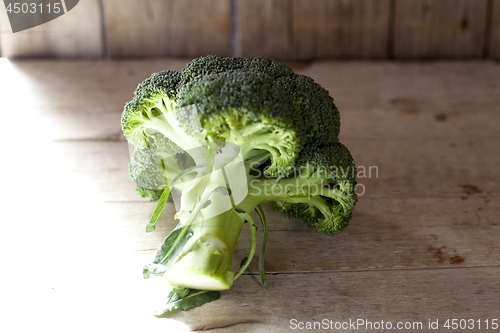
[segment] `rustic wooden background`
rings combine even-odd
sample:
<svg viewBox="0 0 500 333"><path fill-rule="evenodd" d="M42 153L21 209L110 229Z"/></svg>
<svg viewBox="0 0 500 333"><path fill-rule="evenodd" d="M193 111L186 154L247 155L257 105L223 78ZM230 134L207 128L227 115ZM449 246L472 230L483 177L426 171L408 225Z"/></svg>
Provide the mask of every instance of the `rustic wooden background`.
<svg viewBox="0 0 500 333"><path fill-rule="evenodd" d="M5 9L0 10L0 55L6 57L58 57L101 58L136 57L195 57L208 54L217 54L225 56L267 56L286 61L304 61L316 59L360 58L373 59L493 58L500 59L500 0L209 0L81 0L75 8L58 19L28 30L12 34Z"/></svg>

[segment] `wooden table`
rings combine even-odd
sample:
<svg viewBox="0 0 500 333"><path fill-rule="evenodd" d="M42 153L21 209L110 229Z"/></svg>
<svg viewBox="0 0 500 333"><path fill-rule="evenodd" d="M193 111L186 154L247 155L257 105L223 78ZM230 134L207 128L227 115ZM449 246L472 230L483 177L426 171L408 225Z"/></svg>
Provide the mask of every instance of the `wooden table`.
<svg viewBox="0 0 500 333"><path fill-rule="evenodd" d="M0 59L0 92L3 188L1 218L2 302L6 304L1 325L11 322L10 331L116 332L208 330L212 332L287 332L300 323L329 321L333 324L359 320L371 321L375 328L349 326L331 331L358 332L376 331L376 325L421 322L427 332L429 322L439 321L439 331L450 331L443 327L447 319L474 319L476 332L486 331L486 320L500 319L500 64L492 62L319 62L291 65L297 71L311 76L330 91L342 114L341 141L349 147L358 165L367 172L357 179L364 188L349 228L334 238L318 234L314 228L286 218L266 207L270 232L266 262L269 290L260 284L256 259L231 289L222 293L222 299L167 319L153 318L154 303L161 300L166 286L159 280L142 280L142 267L175 224L172 203L167 206L156 232L145 234L145 226L156 204L138 197L128 176L128 146L121 132L120 117L124 104L131 99L136 85L153 72L165 69L181 70L188 59L97 61L61 61L49 60L11 61ZM248 249L249 231L245 228L235 255L242 258Z"/></svg>

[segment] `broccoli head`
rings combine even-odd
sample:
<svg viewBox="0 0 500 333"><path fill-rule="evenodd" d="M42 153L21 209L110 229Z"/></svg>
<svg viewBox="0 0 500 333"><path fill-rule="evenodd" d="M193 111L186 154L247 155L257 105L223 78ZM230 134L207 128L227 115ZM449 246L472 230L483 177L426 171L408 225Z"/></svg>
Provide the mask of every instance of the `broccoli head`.
<svg viewBox="0 0 500 333"><path fill-rule="evenodd" d="M185 302L183 294L196 294L200 291L216 292L229 288L250 263L256 247L256 228L250 213L256 210L261 218L266 233L265 219L260 204L267 201L274 202L274 208L287 216L315 226L319 232L329 235L339 234L348 224L357 201L355 164L350 152L338 139L340 128L339 112L328 92L310 77L296 74L286 65L267 58L227 58L216 56L208 56L193 60L181 72L165 71L154 74L136 87L134 100L126 104L122 117L122 127L128 141L136 147L130 162L130 175L139 194L160 200L147 230L152 231L172 189L180 194L176 215L180 225L169 235L151 263L145 266L144 276L163 275L170 282L178 286L175 296L170 295L170 302ZM249 254L237 272L231 272L234 248L245 221L249 224L252 234ZM264 242L261 252L260 270L263 282L267 285L263 268ZM208 299L219 298L216 294L202 293ZM171 308L161 313L168 314Z"/></svg>

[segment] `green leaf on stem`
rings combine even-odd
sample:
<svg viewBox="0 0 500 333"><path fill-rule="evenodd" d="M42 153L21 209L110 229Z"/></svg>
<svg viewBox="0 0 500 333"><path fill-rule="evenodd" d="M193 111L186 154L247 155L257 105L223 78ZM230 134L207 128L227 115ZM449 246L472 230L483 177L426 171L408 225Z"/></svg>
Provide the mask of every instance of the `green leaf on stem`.
<svg viewBox="0 0 500 333"><path fill-rule="evenodd" d="M153 214L149 223L146 227L146 232L151 232L155 229L156 225L159 220L161 216L166 203L170 194L170 188L166 187L162 194L160 198L157 206Z"/></svg>
<svg viewBox="0 0 500 333"><path fill-rule="evenodd" d="M211 291L191 289L185 289L189 291L183 296L179 295L175 290L178 288L172 290L167 297L167 303L165 307L159 311L155 312L155 316L160 317L165 317L169 315L180 311L184 311L188 310L192 308L198 307L206 303L216 300L220 298L220 291Z"/></svg>

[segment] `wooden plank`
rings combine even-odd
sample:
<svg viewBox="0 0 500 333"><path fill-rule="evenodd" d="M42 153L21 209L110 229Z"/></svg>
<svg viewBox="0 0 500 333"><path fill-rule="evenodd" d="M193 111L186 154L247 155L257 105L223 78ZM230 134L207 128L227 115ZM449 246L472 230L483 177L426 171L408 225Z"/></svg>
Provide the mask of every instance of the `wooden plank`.
<svg viewBox="0 0 500 333"><path fill-rule="evenodd" d="M292 26L293 42L291 58L295 60L308 60L322 58L387 58L387 51L389 20L389 0L376 1L364 0L340 1L318 0L314 1L300 0L294 0L292 7Z"/></svg>
<svg viewBox="0 0 500 333"><path fill-rule="evenodd" d="M289 40L290 36L289 27L289 20L290 1L286 0L253 0L249 1L237 1L239 25L241 30L238 37L241 38L241 56L248 57L264 56L280 60L286 60L288 57Z"/></svg>
<svg viewBox="0 0 500 333"><path fill-rule="evenodd" d="M491 267L464 269L434 269L389 271L333 272L302 274L284 274L268 275L269 289L264 289L256 275L242 275L230 290L222 292L221 299L183 313L176 314L167 319L155 319L151 313L161 305L166 287L161 279L143 280L141 274L134 274L140 266L135 256L126 252L117 253L113 252L103 253L99 261L89 260L79 251L71 257L75 265L62 265L57 257L44 258L45 263L53 265L62 276L40 283L47 271L38 271L36 280L30 274L24 289L8 290L3 299L9 302L4 323L13 320L23 332L39 328L51 327L52 331L63 332L83 314L89 319L80 323L76 332L88 332L95 328L94 319L99 320L99 325L107 331L125 331L156 330L182 332L192 331L235 332L290 332L290 319L302 321L320 321L324 319L340 322L362 319L374 322L424 322L439 320L440 329L435 332L446 332L443 326L447 318L464 318L484 321L498 316L500 284L500 267ZM29 294L31 306L38 308L31 316L35 320L23 321L21 311ZM358 332L373 331L362 326L355 329L338 330L344 332ZM87 252L93 254L91 246L87 246ZM324 330L307 330L313 332L324 332ZM24 282L25 276L16 277Z"/></svg>
<svg viewBox="0 0 500 333"><path fill-rule="evenodd" d="M450 148L454 148L458 144L452 140L460 141L464 136L473 137L480 137L484 140L489 139L499 141L500 133L497 129L500 124L500 113L496 110L462 110L449 107L422 109L406 104L398 106L391 105L384 109L382 103L370 106L371 111L357 110L348 104L352 99L344 98L338 103L341 108L342 125L340 137L341 141L359 138L367 139L372 138L392 140L407 140L413 138L424 138L428 140L449 140ZM384 110L379 113L375 110Z"/></svg>
<svg viewBox="0 0 500 333"><path fill-rule="evenodd" d="M493 163L499 163L500 155L498 154L499 140L484 140L471 141L469 138L463 141L454 140L450 141L390 140L363 140L347 139L343 140L353 155L359 172L375 166L380 174L377 179L373 168L371 178L366 174L363 178L358 172L359 193L364 187L366 196L387 197L385 196L430 197L464 196L464 192L461 185L471 184L477 187L486 195L495 197L498 193L497 189L500 184L500 176ZM488 163L478 165L479 161L488 161Z"/></svg>
<svg viewBox="0 0 500 333"><path fill-rule="evenodd" d="M340 323L364 319L373 322L377 321L392 322L394 326L398 321L421 322L427 326L429 320L439 320L439 332L447 331L443 326L447 318L471 318L478 319L497 318L500 301L496 295L500 292L500 268L479 268L470 270L456 269L387 272L319 273L310 275L296 274L270 275L269 280L269 289L265 290L259 284L258 278L254 276L243 276L232 288L229 292L223 292L221 299L185 313L175 315L171 318L184 323L195 331L209 329L214 332L226 332L229 325L232 332L287 332L291 331L290 320L295 318L299 321L319 321L325 319ZM354 329L341 329L342 332L376 331L362 326ZM317 332L325 332L319 329L306 331ZM431 331L424 326L423 331Z"/></svg>
<svg viewBox="0 0 500 333"><path fill-rule="evenodd" d="M489 44L489 57L496 59L500 59L500 0L492 0L493 6L492 4L491 24L491 28Z"/></svg>
<svg viewBox="0 0 500 333"><path fill-rule="evenodd" d="M152 73L168 69L178 71L182 70L191 59L174 58L174 59L121 60L117 61L99 60L78 60L78 61L58 59L58 60L47 59L27 60L12 60L11 62L15 69L24 77L28 77L32 84L36 85L36 89L42 89L55 91L59 89L76 90L92 87L96 87L100 89L115 87L123 90L133 89L127 93L132 94L134 90L141 81L149 77ZM79 80L74 80L75 75L79 77Z"/></svg>
<svg viewBox="0 0 500 333"><path fill-rule="evenodd" d="M37 118L47 129L45 137L54 140L111 140L124 139L121 128L120 120L124 105L133 98L133 92L140 82L155 72L168 69L177 70L184 68L188 60L182 59L168 60L126 61L115 62L103 61L55 61L51 60L29 61L11 61L16 72L28 81L23 89L30 89L32 97L24 102L24 106L29 109L33 118ZM0 102L4 107L9 108L9 99Z"/></svg>
<svg viewBox="0 0 500 333"><path fill-rule="evenodd" d="M211 0L165 1L161 0L141 1L104 0L104 11L108 46L112 57L155 56L185 56L194 57L209 54L215 54L227 56L231 53L230 35L229 2L224 0Z"/></svg>
<svg viewBox="0 0 500 333"><path fill-rule="evenodd" d="M416 138L433 140L462 138L468 136L498 138L500 96L496 92L500 70L498 64L488 62L390 63L371 64L362 62L318 62L308 66L295 68L298 72L309 75L329 90L341 111L342 123L341 138L374 138L401 139ZM69 61L14 61L13 66L23 75L29 78L36 90L25 104L35 113L43 116L43 121L53 130L49 131L51 138L56 140L97 139L123 139L119 122L124 104L133 97L132 93L137 84L154 72L166 69L181 70L189 60L174 60L163 60L103 62L85 61L76 63ZM76 75L80 80L73 80Z"/></svg>
<svg viewBox="0 0 500 333"><path fill-rule="evenodd" d="M394 57L399 58L462 58L481 57L483 53L486 21L487 0L409 0L407 1L395 1Z"/></svg>
<svg viewBox="0 0 500 333"><path fill-rule="evenodd" d="M355 158L358 169L358 191L366 197L398 197L402 196L419 198L424 197L453 197L458 198L467 196L462 185L472 184L481 191L479 195L491 200L500 195L500 171L496 166L500 164L500 157L498 153L499 140L472 141L468 138L461 140L415 140L360 139L346 138L343 142L347 145ZM128 146L125 141L77 141L75 142L55 142L50 145L55 153L64 157L65 162L78 177L85 180L86 185L100 201L135 201L139 199L129 178L127 165L129 161ZM81 156L87 156L88 161L80 162ZM478 165L478 161L488 161L488 163Z"/></svg>
<svg viewBox="0 0 500 333"><path fill-rule="evenodd" d="M342 120L341 138L392 138L449 139L463 137L463 133L482 138L498 138L500 96L496 91L500 68L497 63L481 62L381 63L376 65L360 62L316 62L308 66L297 68L298 72L312 77L329 91L339 108Z"/></svg>
<svg viewBox="0 0 500 333"><path fill-rule="evenodd" d="M0 30L3 31L1 41L2 47L2 56L11 58L18 57L102 57L103 53L103 48L101 22L101 13L99 4L99 0L82 1L73 9L62 16L56 19L39 26L13 34L6 32L11 31L6 11L0 11Z"/></svg>
<svg viewBox="0 0 500 333"><path fill-rule="evenodd" d="M500 266L500 250L497 245L497 240L500 236L500 205L477 196L466 200L455 198L360 198L349 227L340 234L332 237L319 234L314 227L302 224L299 220L289 220L280 213L272 211L272 205L268 203L264 205L269 227L269 235L266 253L266 271L270 274L289 272L302 273L306 272L387 270L437 268ZM115 225L117 231L123 235L128 248L145 252L144 261L148 260L178 222L173 219L175 208L169 203L154 233L145 233L145 227L155 207L155 203L106 203L101 210L108 212L108 224ZM250 241L250 232L244 227L235 251L235 266L247 254ZM258 252L248 269L247 274L258 274L257 260ZM258 247L262 238L262 232L258 232ZM255 222L259 225L259 218L254 214Z"/></svg>
<svg viewBox="0 0 500 333"><path fill-rule="evenodd" d="M342 117L341 140L364 139L406 140L418 137L428 140L447 140L452 148L462 141L463 136L479 136L485 139L499 140L500 134L497 130L500 123L500 114L492 110L461 110L445 108L437 108L430 112L409 113L413 110L411 106L403 105L398 107L390 106L385 109L383 103L370 105L371 110L358 110L348 103L356 103L353 97L348 97L339 96ZM71 99L71 95L78 99L78 93L73 91L56 103L51 110L49 104L36 106L31 109L39 115L43 115L40 120L49 131L46 135L51 139L60 141L91 140L125 140L121 128L121 114L125 102L131 99L130 93L113 90L101 93L91 89L81 90L95 99L96 105L79 105L70 111L66 108L76 101ZM385 110L377 114L376 110ZM374 128L373 123L379 124ZM103 104L97 104L99 100Z"/></svg>
<svg viewBox="0 0 500 333"><path fill-rule="evenodd" d="M355 62L317 61L308 66L297 67L295 71L310 76L329 91L336 100L339 93L346 94L357 98L356 106L366 108L373 103L379 103L385 97L387 105L392 104L403 103L403 100L390 101L391 98L413 95L414 99L428 107L449 105L454 107L493 107L497 105L499 100L495 90L500 74L500 67L496 62L473 61L404 62L380 62L375 64L368 62ZM444 93L449 94L449 98L437 98ZM382 96L374 96L378 93Z"/></svg>
<svg viewBox="0 0 500 333"><path fill-rule="evenodd" d="M403 126L380 126L386 131L392 133L398 131L426 131L427 135L451 137L459 133L459 129L453 134L447 130L448 121L454 121L466 114L477 114L487 112L484 116L494 119L499 109L500 98L496 92L496 83L500 74L500 67L497 63L471 61L471 62L393 63L378 63L375 67L362 62L316 62L309 66L298 68L298 72L312 77L329 91L339 107L343 120L347 116L356 117L351 112L365 112L375 119L380 116L382 120L386 117L405 122L403 115L418 122L421 126L416 126L409 123ZM473 116L459 125L460 130L470 131L474 126L478 130L489 125L484 122L477 128ZM348 131L342 130L343 134L362 134L354 122ZM494 135L498 132L492 129L482 131L482 135ZM366 136L380 128L371 128L370 131L363 130ZM362 125L363 117L356 120ZM425 121L431 128L418 121ZM492 119L493 125L498 123ZM433 127L431 120L435 123Z"/></svg>

